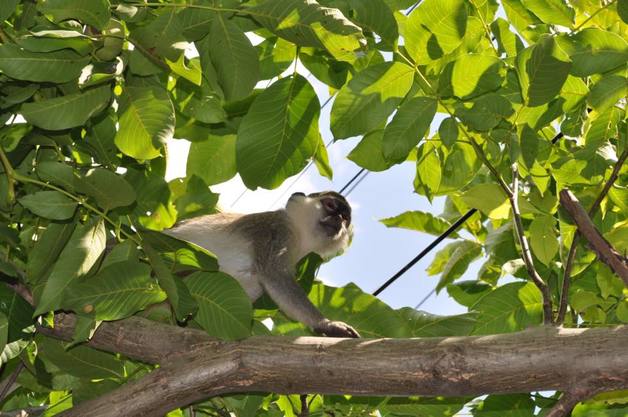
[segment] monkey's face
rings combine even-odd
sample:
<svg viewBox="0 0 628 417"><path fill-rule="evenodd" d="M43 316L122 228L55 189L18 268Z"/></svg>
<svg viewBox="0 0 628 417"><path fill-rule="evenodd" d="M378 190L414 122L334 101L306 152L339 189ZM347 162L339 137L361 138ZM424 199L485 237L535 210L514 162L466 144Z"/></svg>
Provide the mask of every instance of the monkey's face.
<svg viewBox="0 0 628 417"><path fill-rule="evenodd" d="M320 250L314 250L322 255L321 251L334 255L347 247L351 233L351 208L346 199L336 192L327 191L307 195L300 193L294 193L290 198L286 207L287 212L294 220L296 224L307 225L307 234L319 241Z"/></svg>

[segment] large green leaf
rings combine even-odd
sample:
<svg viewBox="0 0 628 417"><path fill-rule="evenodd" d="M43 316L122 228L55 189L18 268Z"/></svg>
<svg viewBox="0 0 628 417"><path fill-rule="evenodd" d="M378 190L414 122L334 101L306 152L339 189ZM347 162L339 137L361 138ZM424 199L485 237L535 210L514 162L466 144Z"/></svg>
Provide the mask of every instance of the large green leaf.
<svg viewBox="0 0 628 417"><path fill-rule="evenodd" d="M412 85L414 74L414 68L398 62L387 62L367 68L359 73L347 84L342 88L335 99L331 113L331 129L336 140L366 133L380 126L395 109L401 100L407 93Z"/></svg>
<svg viewBox="0 0 628 417"><path fill-rule="evenodd" d="M396 20L389 6L382 0L350 0L349 3L354 12L352 19L357 22L360 26L378 34L386 44L392 44L398 41L399 34Z"/></svg>
<svg viewBox="0 0 628 417"><path fill-rule="evenodd" d="M61 252L49 275L37 304L35 315L39 315L46 312L54 310L60 307L63 293L73 280L87 273L100 257L105 248L106 242L106 232L103 221L98 218L93 218L86 223L78 226Z"/></svg>
<svg viewBox="0 0 628 417"><path fill-rule="evenodd" d="M239 283L229 276L221 272L196 272L185 280L190 292L198 304L199 309L195 319L208 334L222 339L233 340L241 339L250 335L253 316L251 301Z"/></svg>
<svg viewBox="0 0 628 417"><path fill-rule="evenodd" d="M353 326L365 338L396 337L409 337L409 331L404 320L392 309L374 296L364 292L354 284L338 288L326 286L322 284L314 284L309 294L309 298L328 319L345 321Z"/></svg>
<svg viewBox="0 0 628 417"><path fill-rule="evenodd" d="M398 227L427 233L438 236L450 227L450 223L443 218L432 215L431 213L419 211L407 211L397 216L380 220L385 225L388 227ZM450 235L450 237L454 238L458 236L455 232Z"/></svg>
<svg viewBox="0 0 628 417"><path fill-rule="evenodd" d="M84 345L80 345L67 349L63 342L50 338L40 336L36 340L38 352L37 357L45 362L46 367L49 372L59 370L63 370L64 373L81 378L95 379L116 378L124 378L126 375L124 362L112 354L97 350Z"/></svg>
<svg viewBox="0 0 628 417"><path fill-rule="evenodd" d="M205 249L194 244L177 239L168 235L166 231L162 233L150 231L142 231L142 236L143 240L149 242L153 249L155 249L169 264L176 264L171 268L176 271L176 266L182 266L189 270L192 268L207 271L216 271L218 268L218 263L215 256Z"/></svg>
<svg viewBox="0 0 628 417"><path fill-rule="evenodd" d="M251 16L266 28L281 37L298 45L325 48L336 60L354 61L356 57L355 51L362 47L365 42L361 29L350 21L337 9L323 7L313 0L267 0L260 5L247 10Z"/></svg>
<svg viewBox="0 0 628 417"><path fill-rule="evenodd" d="M382 129L372 131L365 135L355 148L346 157L361 167L369 170L375 172L383 171L389 168L392 164L385 159L383 153L383 140L384 130Z"/></svg>
<svg viewBox="0 0 628 417"><path fill-rule="evenodd" d="M522 0L523 5L530 11L540 18L544 22L550 24L555 24L569 27L573 27L575 12L564 0Z"/></svg>
<svg viewBox="0 0 628 417"><path fill-rule="evenodd" d="M239 127L236 145L236 160L239 173L248 188L254 189L259 186L270 189L278 187L286 178L301 171L322 143L318 123L320 104L313 88L305 78L297 74L280 80L257 96Z"/></svg>
<svg viewBox="0 0 628 417"><path fill-rule="evenodd" d="M490 218L495 219L507 219L510 214L510 205L506 195L499 185L492 183L484 183L473 186L462 195L462 200L470 207L478 209Z"/></svg>
<svg viewBox="0 0 628 417"><path fill-rule="evenodd" d="M559 243L555 231L555 225L556 221L552 216L546 215L535 217L529 227L529 234L530 246L535 256L544 264L548 266L557 254L559 249Z"/></svg>
<svg viewBox="0 0 628 417"><path fill-rule="evenodd" d="M20 80L39 82L46 82L63 83L77 79L83 68L89 62L90 57L84 57L73 51L68 50L64 50L53 52L41 53L26 51L13 44L5 44L0 45L0 70L7 76Z"/></svg>
<svg viewBox="0 0 628 417"><path fill-rule="evenodd" d="M461 98L466 98L479 95L497 89L501 84L503 80L503 62L495 56L476 54L466 54L461 56L454 62L451 80L451 84L453 88L453 94Z"/></svg>
<svg viewBox="0 0 628 417"><path fill-rule="evenodd" d="M221 183L226 181L233 177L236 173L236 134L220 136L210 134L206 140L202 141L196 141L191 144L188 156L186 172L188 176L192 175L196 175L204 180L206 184L211 185Z"/></svg>
<svg viewBox="0 0 628 417"><path fill-rule="evenodd" d="M598 112L602 112L613 106L620 100L626 98L628 91L628 80L626 77L618 75L605 75L592 87L589 95L587 101L592 108Z"/></svg>
<svg viewBox="0 0 628 417"><path fill-rule="evenodd" d="M208 44L210 57L226 99L232 101L238 100L250 95L259 78L259 63L256 49L252 45L249 39L233 21L219 14L212 20Z"/></svg>
<svg viewBox="0 0 628 417"><path fill-rule="evenodd" d="M0 312L0 347L3 351L4 349L8 339L8 333L9 321L7 317L4 313Z"/></svg>
<svg viewBox="0 0 628 417"><path fill-rule="evenodd" d="M447 248L451 252L442 252L448 254L446 259L440 258L439 262L445 261L442 270L441 276L435 290L439 291L463 275L469 267L470 263L480 256L482 251L481 245L476 242L468 240L464 240L456 242Z"/></svg>
<svg viewBox="0 0 628 417"><path fill-rule="evenodd" d="M437 100L430 97L415 97L406 101L400 106L392 120L385 129L383 139L383 153L386 160L396 163L400 163L405 161L410 151L416 147L419 142L428 132L431 123L435 115L437 107Z"/></svg>
<svg viewBox="0 0 628 417"><path fill-rule="evenodd" d="M16 7L20 2L20 0L6 0L1 2L0 3L0 21L3 21L10 17L16 11Z"/></svg>
<svg viewBox="0 0 628 417"><path fill-rule="evenodd" d="M5 285L0 285L0 311L8 320L7 333L5 343L9 343L24 338L24 330L33 324L32 319L33 310L32 306L14 291Z"/></svg>
<svg viewBox="0 0 628 417"><path fill-rule="evenodd" d="M472 334L490 334L512 332L525 329L530 326L537 325L542 322L542 302L541 293L532 281L527 283L515 282L501 286L485 296L474 305L473 309L478 312L477 323Z"/></svg>
<svg viewBox="0 0 628 417"><path fill-rule="evenodd" d="M139 159L153 159L160 155L160 147L173 136L175 118L173 106L168 94L162 87L146 85L144 86L127 86L120 97L119 128L114 140L117 147L126 155Z"/></svg>
<svg viewBox="0 0 628 417"><path fill-rule="evenodd" d="M75 222L56 223L50 222L43 233L39 235L37 242L30 252L28 258L26 268L26 276L29 283L34 285L39 283L55 262L71 236L76 226Z"/></svg>
<svg viewBox="0 0 628 417"><path fill-rule="evenodd" d="M460 45L466 32L467 22L467 9L463 0L424 0L419 5L410 15L406 23L404 33L405 47L413 58L423 61L422 56L429 55L433 60L451 52Z"/></svg>
<svg viewBox="0 0 628 417"><path fill-rule="evenodd" d="M104 268L96 275L86 279L75 281L69 286L62 300L62 308L81 313L93 315L96 320L118 320L132 315L136 312L142 310L149 305L163 301L167 296L159 287L156 282L150 275L150 267L135 260L114 263Z"/></svg>
<svg viewBox="0 0 628 417"><path fill-rule="evenodd" d="M522 92L528 106L532 107L541 105L547 103L557 95L566 79L571 68L571 63L565 53L557 47L555 40L551 37L544 37L535 45L525 49L517 57L517 68Z"/></svg>
<svg viewBox="0 0 628 417"><path fill-rule="evenodd" d="M571 36L559 36L556 40L559 45L569 56L573 63L571 70L571 74L580 77L585 77L597 73L603 73L625 64L628 59L628 42L621 36L615 33L592 27L584 29Z"/></svg>
<svg viewBox="0 0 628 417"><path fill-rule="evenodd" d="M36 215L55 220L64 220L72 217L77 206L77 202L71 199L60 192L56 191L40 191L22 197L18 200L22 206L27 208Z"/></svg>
<svg viewBox="0 0 628 417"><path fill-rule="evenodd" d="M79 179L71 165L55 161L43 161L39 163L38 162L36 170L37 174L41 180L63 187L66 191L74 191L77 183Z"/></svg>
<svg viewBox="0 0 628 417"><path fill-rule="evenodd" d="M464 336L469 335L473 329L475 324L475 314L471 313L448 316L433 315L425 312L415 310L414 308L406 307L398 310L402 317L407 319L407 325L410 329L411 337L435 337Z"/></svg>
<svg viewBox="0 0 628 417"><path fill-rule="evenodd" d="M21 113L28 122L38 127L49 130L60 130L83 125L93 116L107 107L111 98L111 90L109 84L80 93L77 93L34 102L24 103L21 109Z"/></svg>
<svg viewBox="0 0 628 417"><path fill-rule="evenodd" d="M77 185L77 189L81 192L93 197L101 208L108 210L118 207L127 206L133 203L136 198L136 193L132 186L121 176L113 172L103 168L93 168L83 175Z"/></svg>
<svg viewBox="0 0 628 417"><path fill-rule="evenodd" d="M190 318L198 310L198 305L192 297L188 289L180 277L175 277L171 270L167 266L161 257L152 247L148 242L144 241L142 246L144 252L147 256L161 288L165 291L172 306L177 320L184 321Z"/></svg>
<svg viewBox="0 0 628 417"><path fill-rule="evenodd" d="M43 13L51 15L56 23L69 19L75 19L80 21L97 29L101 29L108 23L110 16L110 4L108 0L47 0L44 2L40 2L38 6Z"/></svg>

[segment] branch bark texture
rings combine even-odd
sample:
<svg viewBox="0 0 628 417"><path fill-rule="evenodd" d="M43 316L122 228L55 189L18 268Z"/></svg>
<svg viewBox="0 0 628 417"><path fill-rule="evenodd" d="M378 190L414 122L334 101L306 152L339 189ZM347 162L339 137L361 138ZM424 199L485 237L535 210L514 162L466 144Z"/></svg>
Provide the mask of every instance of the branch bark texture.
<svg viewBox="0 0 628 417"><path fill-rule="evenodd" d="M590 246L600 259L610 267L624 282L628 287L628 266L625 260L598 231L586 212L572 192L566 189L560 191L560 200L561 204L570 214L577 226L580 234L588 241Z"/></svg>
<svg viewBox="0 0 628 417"><path fill-rule="evenodd" d="M164 333L172 332L173 327L134 318L118 322L104 323L98 330L90 344L101 349L120 352L150 362L161 357L161 367L145 377L98 398L80 404L60 415L64 417L86 416L100 417L117 416L160 416L175 408L221 394L257 391L284 393L311 393L391 396L432 395L459 396L549 390L568 390L584 378L604 390L628 389L628 326L591 329L569 329L541 327L517 333L487 336L402 339L345 339L310 337L254 337L238 342L219 342L195 330L185 330L194 344L187 346L171 337L162 340ZM143 359L139 344L117 339L105 341L99 339L112 335L134 338L135 326L142 335L152 326L151 340L167 352L160 356L149 350ZM62 324L48 334L65 338Z"/></svg>

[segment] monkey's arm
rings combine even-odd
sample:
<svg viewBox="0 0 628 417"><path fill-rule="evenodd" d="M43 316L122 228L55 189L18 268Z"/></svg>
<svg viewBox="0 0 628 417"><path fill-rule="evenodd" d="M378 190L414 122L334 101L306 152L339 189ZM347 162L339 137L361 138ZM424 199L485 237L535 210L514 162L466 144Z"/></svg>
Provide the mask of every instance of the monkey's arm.
<svg viewBox="0 0 628 417"><path fill-rule="evenodd" d="M295 273L294 268L288 258L290 240L286 239L277 240L275 232L256 245L256 256L260 270L258 270L260 283L266 292L286 315L307 325L317 333L335 337L359 337L359 333L349 325L339 321L331 321L325 318L307 297L304 291L294 279Z"/></svg>

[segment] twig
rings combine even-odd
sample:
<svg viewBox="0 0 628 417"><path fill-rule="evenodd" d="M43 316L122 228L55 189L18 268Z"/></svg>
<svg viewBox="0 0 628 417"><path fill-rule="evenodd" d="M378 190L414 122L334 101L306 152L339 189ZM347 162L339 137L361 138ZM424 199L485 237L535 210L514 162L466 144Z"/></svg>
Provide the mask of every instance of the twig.
<svg viewBox="0 0 628 417"><path fill-rule="evenodd" d="M571 244L564 269L563 279L559 309L556 324L563 324L568 303L568 293L571 281L571 273L580 237L580 233L576 231ZM620 156L602 190L590 208L588 213L590 217L594 217L602 202L617 179L623 164L628 157L628 150L625 150Z"/></svg>
<svg viewBox="0 0 628 417"><path fill-rule="evenodd" d="M298 416L299 417L308 417L310 416L309 409L309 405L307 399L307 394L302 394L301 396L300 394L301 410Z"/></svg>
<svg viewBox="0 0 628 417"><path fill-rule="evenodd" d="M588 241L591 248L603 262L607 264L625 283L628 287L628 265L625 258L619 254L599 232L573 193L567 189L563 189L560 193L560 200L561 204L570 214L577 226L580 234Z"/></svg>
<svg viewBox="0 0 628 417"><path fill-rule="evenodd" d="M23 370L24 366L23 362L20 360L16 366L12 373L5 382L1 389L0 394L0 404L4 400L5 396L9 393L10 389L13 385L21 372Z"/></svg>
<svg viewBox="0 0 628 417"><path fill-rule="evenodd" d="M553 319L553 315L551 295L548 286L540 276L536 270L528 241L525 235L518 202L518 188L519 176L517 163L512 163L512 193L508 196L511 204L515 229L515 233L520 244L522 253L522 258L526 267L528 274L541 292L543 300L544 320L544 324L551 324Z"/></svg>
<svg viewBox="0 0 628 417"><path fill-rule="evenodd" d="M578 386L563 392L560 398L552 408L544 417L565 417L570 416L573 409L578 403L583 401L604 390L597 387L593 387L589 386L584 383Z"/></svg>
<svg viewBox="0 0 628 417"><path fill-rule="evenodd" d="M34 302L32 294L28 288L23 284L19 282L11 283L5 282L6 285L19 295L26 301L31 305L34 306Z"/></svg>

